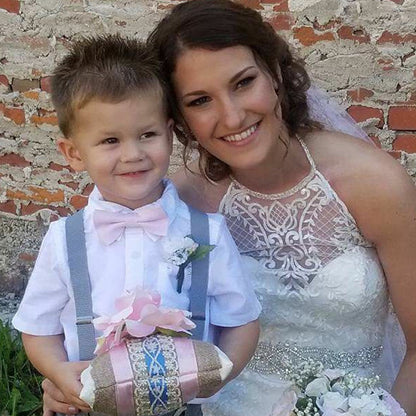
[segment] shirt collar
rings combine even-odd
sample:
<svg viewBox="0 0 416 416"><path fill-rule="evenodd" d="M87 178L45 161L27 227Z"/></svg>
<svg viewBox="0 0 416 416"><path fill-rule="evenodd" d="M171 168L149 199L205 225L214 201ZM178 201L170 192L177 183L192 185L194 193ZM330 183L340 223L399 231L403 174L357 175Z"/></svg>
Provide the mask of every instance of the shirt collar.
<svg viewBox="0 0 416 416"><path fill-rule="evenodd" d="M169 179L163 179L164 189L162 196L156 201L151 204L159 204L165 211L169 219L169 225L175 219L180 202L178 194L174 185ZM98 209L113 212L131 212L131 209L122 205L112 202L104 200L102 195L96 185L89 196L87 210L92 213L93 211Z"/></svg>

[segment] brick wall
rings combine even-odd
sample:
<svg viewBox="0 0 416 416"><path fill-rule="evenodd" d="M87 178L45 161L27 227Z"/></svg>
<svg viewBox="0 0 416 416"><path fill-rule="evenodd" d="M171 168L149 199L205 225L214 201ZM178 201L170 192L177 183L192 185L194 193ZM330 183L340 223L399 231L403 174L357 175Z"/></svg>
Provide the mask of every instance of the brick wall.
<svg viewBox="0 0 416 416"><path fill-rule="evenodd" d="M55 140L58 135L57 120L49 99L49 77L51 70L64 53L70 41L80 36L94 33L117 32L131 36L144 37L174 1L164 0L83 1L27 0L0 0L0 292L21 293L31 269L41 238L49 221L82 207L92 186L85 175L73 174L55 148ZM305 60L316 83L328 91L356 120L360 122L377 143L394 155L416 178L416 0L244 0L245 4L258 10L282 33ZM172 170L180 164L179 148L173 158Z"/></svg>

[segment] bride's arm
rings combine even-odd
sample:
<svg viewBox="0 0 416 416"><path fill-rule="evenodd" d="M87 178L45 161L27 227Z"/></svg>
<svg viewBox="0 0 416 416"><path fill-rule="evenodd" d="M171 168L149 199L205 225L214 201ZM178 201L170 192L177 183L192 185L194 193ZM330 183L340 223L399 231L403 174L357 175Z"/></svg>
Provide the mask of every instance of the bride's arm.
<svg viewBox="0 0 416 416"><path fill-rule="evenodd" d="M402 406L409 416L416 416L416 256L416 189L411 179L400 165L387 155L379 151L369 151L367 155L356 157L360 159L354 173L340 186L344 191L345 201L357 222L358 226L365 237L374 244L386 276L392 302L405 335L407 346L406 355L393 388L393 394Z"/></svg>

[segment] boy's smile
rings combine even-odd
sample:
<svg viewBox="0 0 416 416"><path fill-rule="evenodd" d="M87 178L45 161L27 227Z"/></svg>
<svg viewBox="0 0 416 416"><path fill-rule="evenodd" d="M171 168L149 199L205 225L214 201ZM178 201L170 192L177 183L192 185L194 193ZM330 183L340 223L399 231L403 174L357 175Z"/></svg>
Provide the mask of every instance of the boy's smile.
<svg viewBox="0 0 416 416"><path fill-rule="evenodd" d="M138 93L118 103L106 102L99 99L93 99L80 109L76 110L75 127L70 139L60 139L58 143L60 149L72 167L77 171L86 170L100 191L105 200L123 205L132 209L154 202L160 197L163 191L162 180L166 175L172 150L172 122L167 119L160 96L156 91L147 91L142 93Z"/></svg>

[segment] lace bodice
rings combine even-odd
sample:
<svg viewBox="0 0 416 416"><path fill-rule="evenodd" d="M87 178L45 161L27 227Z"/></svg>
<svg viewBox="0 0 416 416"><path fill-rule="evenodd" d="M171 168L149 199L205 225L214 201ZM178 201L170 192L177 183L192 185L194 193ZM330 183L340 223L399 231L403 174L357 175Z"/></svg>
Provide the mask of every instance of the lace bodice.
<svg viewBox="0 0 416 416"><path fill-rule="evenodd" d="M365 348L381 349L388 302L387 290L384 275L374 248L361 234L354 219L327 180L318 170L304 143L300 141L311 165L310 173L293 188L283 193L270 195L261 194L251 191L233 179L218 209L226 218L232 234L242 254L251 257L246 259L247 265L251 272L256 292L262 304L261 324L262 328L260 345L271 344L326 348L336 352L358 352Z"/></svg>

